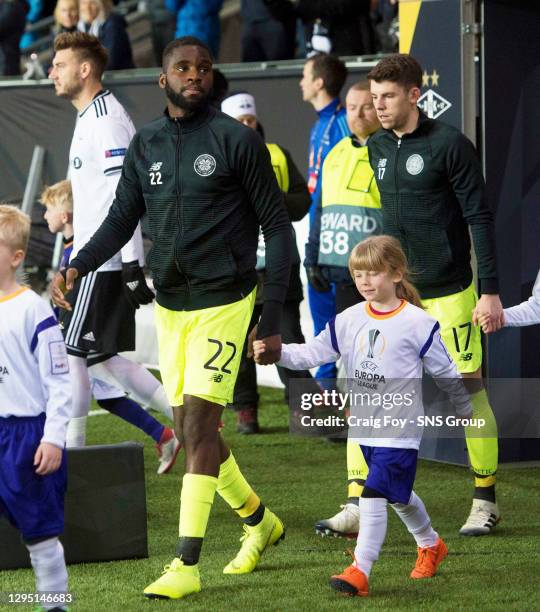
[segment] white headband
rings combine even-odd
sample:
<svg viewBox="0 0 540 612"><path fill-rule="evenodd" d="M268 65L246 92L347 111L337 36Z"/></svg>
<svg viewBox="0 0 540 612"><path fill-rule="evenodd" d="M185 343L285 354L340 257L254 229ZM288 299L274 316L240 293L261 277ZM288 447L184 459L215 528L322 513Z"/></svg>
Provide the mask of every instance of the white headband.
<svg viewBox="0 0 540 612"><path fill-rule="evenodd" d="M221 107L222 112L236 119L238 117L244 115L252 115L256 117L256 111L255 100L253 96L247 93L238 93L240 94L233 95L227 98L222 102Z"/></svg>

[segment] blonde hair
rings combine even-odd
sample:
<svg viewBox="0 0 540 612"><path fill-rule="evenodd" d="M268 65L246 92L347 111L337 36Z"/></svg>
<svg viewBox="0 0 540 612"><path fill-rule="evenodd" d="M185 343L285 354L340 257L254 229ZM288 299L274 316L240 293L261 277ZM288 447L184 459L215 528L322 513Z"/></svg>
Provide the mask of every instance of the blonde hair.
<svg viewBox="0 0 540 612"><path fill-rule="evenodd" d="M396 287L396 296L416 306L422 308L420 295L408 278L410 274L406 257L399 242L396 238L387 235L371 236L357 244L353 249L349 258L349 270L354 281L354 270L364 270L380 272L401 273L403 277Z"/></svg>
<svg viewBox="0 0 540 612"><path fill-rule="evenodd" d="M70 5L76 8L78 15L79 11L79 7L78 0L57 0L53 15L54 15L55 23L57 27L60 27L60 4L65 3Z"/></svg>
<svg viewBox="0 0 540 612"><path fill-rule="evenodd" d="M4 204L0 204L0 242L5 243L11 250L22 250L26 253L29 239L31 223L30 217L15 206Z"/></svg>
<svg viewBox="0 0 540 612"><path fill-rule="evenodd" d="M50 186L45 187L41 195L40 200L41 204L48 208L52 208L60 210L61 212L72 213L73 209L73 202L72 189L70 180L62 180Z"/></svg>

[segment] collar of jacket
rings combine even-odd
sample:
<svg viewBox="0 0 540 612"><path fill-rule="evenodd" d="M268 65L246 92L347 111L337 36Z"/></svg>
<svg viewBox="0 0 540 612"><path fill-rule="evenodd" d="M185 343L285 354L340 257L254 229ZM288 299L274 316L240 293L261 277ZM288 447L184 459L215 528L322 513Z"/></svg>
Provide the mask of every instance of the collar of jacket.
<svg viewBox="0 0 540 612"><path fill-rule="evenodd" d="M334 98L328 105L317 111L319 117L331 117L337 110L341 103L340 102L339 98Z"/></svg>
<svg viewBox="0 0 540 612"><path fill-rule="evenodd" d="M410 138L420 137L427 133L431 128L433 124L433 120L428 117L420 108L419 110L419 118L417 126L414 131L403 135L403 137ZM399 138L392 129L380 128L385 132L394 140L399 140Z"/></svg>
<svg viewBox="0 0 540 612"><path fill-rule="evenodd" d="M367 146L367 144L371 135L367 137L365 144L362 144L358 138L355 134L351 134L350 138L351 140L352 145L356 148L360 148L364 146Z"/></svg>
<svg viewBox="0 0 540 612"><path fill-rule="evenodd" d="M212 106L208 105L195 113L186 117L173 118L169 115L168 108L165 109L164 114L166 120L166 124L169 130L173 132L177 132L177 126L180 126L182 132L191 132L196 130L209 121L215 116L216 112Z"/></svg>

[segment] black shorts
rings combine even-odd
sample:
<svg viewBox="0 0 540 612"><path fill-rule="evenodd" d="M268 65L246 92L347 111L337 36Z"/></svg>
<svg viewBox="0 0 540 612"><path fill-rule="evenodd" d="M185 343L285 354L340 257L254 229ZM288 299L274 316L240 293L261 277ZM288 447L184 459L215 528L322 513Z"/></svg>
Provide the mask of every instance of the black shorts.
<svg viewBox="0 0 540 612"><path fill-rule="evenodd" d="M72 311L60 310L60 321L69 355L84 356L90 353L112 353L135 350L135 310L129 303L125 295L120 270L110 272L92 272L82 278L75 281L74 289L65 296L72 306Z"/></svg>

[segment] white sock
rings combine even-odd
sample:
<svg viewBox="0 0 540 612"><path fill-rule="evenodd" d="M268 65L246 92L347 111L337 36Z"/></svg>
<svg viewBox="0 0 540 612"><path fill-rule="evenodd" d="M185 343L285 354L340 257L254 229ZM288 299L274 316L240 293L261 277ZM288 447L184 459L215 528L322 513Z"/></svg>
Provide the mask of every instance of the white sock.
<svg viewBox="0 0 540 612"><path fill-rule="evenodd" d="M432 529L430 518L423 502L413 491L408 504L392 504L393 508L408 530L414 537L418 547L431 547L435 545L439 536L437 532Z"/></svg>
<svg viewBox="0 0 540 612"><path fill-rule="evenodd" d="M140 364L127 359L119 355L116 355L99 364L109 372L117 382L127 393L144 406L148 406L163 414L172 421L173 417L172 409L167 399L162 385L149 371Z"/></svg>
<svg viewBox="0 0 540 612"><path fill-rule="evenodd" d="M68 593L68 577L64 554L64 550L61 543L56 536L35 544L25 544L30 554L31 563L35 574L37 591L44 593L50 592L57 593ZM58 607L58 603L42 603L41 605L46 609Z"/></svg>
<svg viewBox="0 0 540 612"><path fill-rule="evenodd" d="M68 424L66 436L66 448L74 448L86 446L86 428L87 416L82 417L75 417L70 420Z"/></svg>
<svg viewBox="0 0 540 612"><path fill-rule="evenodd" d="M91 388L86 359L85 358L68 355L68 360L70 372L70 376L72 383L72 417L78 417L87 416L89 410L91 399Z"/></svg>
<svg viewBox="0 0 540 612"><path fill-rule="evenodd" d="M360 497L359 502L361 530L359 532L355 552L356 567L369 576L373 563L378 559L379 553L386 535L387 525L387 500L383 498L368 498Z"/></svg>

